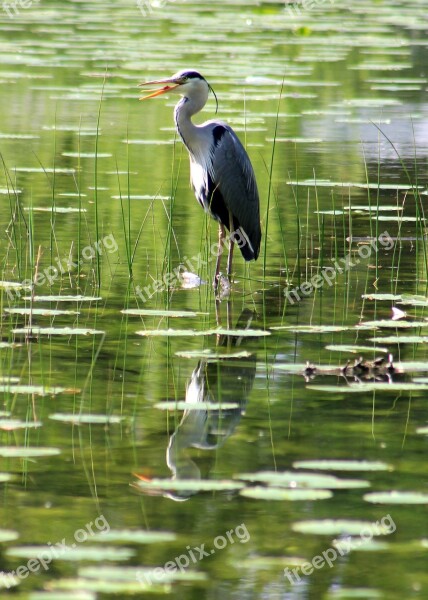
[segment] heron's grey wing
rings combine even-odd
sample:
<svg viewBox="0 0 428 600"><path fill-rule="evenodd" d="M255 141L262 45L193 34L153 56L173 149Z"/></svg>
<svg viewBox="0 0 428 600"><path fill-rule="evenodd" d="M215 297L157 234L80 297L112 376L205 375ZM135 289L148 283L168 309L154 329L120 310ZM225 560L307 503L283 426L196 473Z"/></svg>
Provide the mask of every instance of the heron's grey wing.
<svg viewBox="0 0 428 600"><path fill-rule="evenodd" d="M258 191L254 171L247 153L240 141L231 128L222 125L215 128L221 127L221 138L216 130L214 134L218 140L214 148L212 160L212 171L213 183L221 194L228 209L233 213L235 230L241 228L250 242L252 252L246 252L241 246L241 251L247 260L256 259L259 253L261 235Z"/></svg>

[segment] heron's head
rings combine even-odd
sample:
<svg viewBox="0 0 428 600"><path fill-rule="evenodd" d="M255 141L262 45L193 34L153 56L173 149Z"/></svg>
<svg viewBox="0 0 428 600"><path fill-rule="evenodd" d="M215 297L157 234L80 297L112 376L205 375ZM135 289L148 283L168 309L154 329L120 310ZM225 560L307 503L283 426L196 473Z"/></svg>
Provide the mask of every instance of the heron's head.
<svg viewBox="0 0 428 600"><path fill-rule="evenodd" d="M164 86L156 90L150 90L149 94L139 99L144 100L158 96L167 93L177 93L184 97L191 98L205 96L205 102L208 97L209 91L212 91L217 103L217 98L213 89L202 75L196 71L187 69L178 72L171 77L164 79L156 80L142 83L140 86L153 85L159 85Z"/></svg>

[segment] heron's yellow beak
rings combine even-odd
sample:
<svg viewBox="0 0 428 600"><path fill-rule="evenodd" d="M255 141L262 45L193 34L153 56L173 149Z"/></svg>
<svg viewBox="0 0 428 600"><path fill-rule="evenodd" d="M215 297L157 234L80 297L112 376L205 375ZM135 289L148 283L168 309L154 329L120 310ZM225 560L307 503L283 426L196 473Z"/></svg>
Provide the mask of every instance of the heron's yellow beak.
<svg viewBox="0 0 428 600"><path fill-rule="evenodd" d="M169 80L163 80L144 82L146 83L139 84L140 87L148 85L164 84L166 83L167 85L160 89L156 90L149 90L149 94L138 99L143 100L155 97L166 93L174 89L180 85L180 82Z"/></svg>

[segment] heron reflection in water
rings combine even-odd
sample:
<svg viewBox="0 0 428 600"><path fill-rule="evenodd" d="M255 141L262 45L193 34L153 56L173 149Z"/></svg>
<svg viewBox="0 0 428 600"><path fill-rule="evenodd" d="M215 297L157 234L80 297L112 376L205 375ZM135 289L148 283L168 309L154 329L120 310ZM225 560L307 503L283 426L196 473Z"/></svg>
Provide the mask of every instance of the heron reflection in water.
<svg viewBox="0 0 428 600"><path fill-rule="evenodd" d="M200 360L187 383L185 402L193 405L199 403L234 403L236 408L212 409L203 408L184 411L181 421L170 438L166 453L166 461L172 475L170 481L200 480L202 477L200 464L206 464L206 456L196 455L192 449L214 451L221 447L234 432L245 410L249 395L253 387L256 369L256 354L247 352L238 357L220 358ZM135 487L149 495L162 495L177 501L183 501L198 493L194 490L169 490L150 488L140 488L136 482ZM223 349L235 349L242 348L243 342L252 338L232 335L221 335L217 344ZM246 309L241 313L235 329L250 329L255 316L253 311Z"/></svg>

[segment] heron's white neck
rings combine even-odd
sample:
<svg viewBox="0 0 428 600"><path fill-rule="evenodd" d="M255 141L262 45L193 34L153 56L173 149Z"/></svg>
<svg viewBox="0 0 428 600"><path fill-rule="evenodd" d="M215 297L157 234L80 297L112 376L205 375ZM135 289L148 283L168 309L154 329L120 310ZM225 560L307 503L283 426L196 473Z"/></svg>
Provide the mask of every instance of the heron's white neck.
<svg viewBox="0 0 428 600"><path fill-rule="evenodd" d="M198 127L191 122L191 117L200 111L206 104L208 93L197 93L199 94L194 94L190 97L183 97L176 106L174 112L174 116L178 132L190 152L194 151L192 140L194 141L198 139Z"/></svg>

